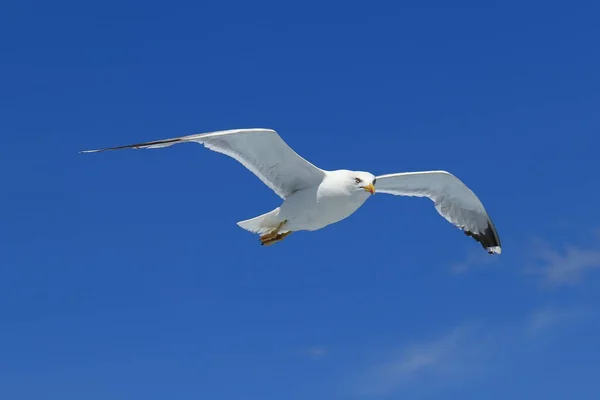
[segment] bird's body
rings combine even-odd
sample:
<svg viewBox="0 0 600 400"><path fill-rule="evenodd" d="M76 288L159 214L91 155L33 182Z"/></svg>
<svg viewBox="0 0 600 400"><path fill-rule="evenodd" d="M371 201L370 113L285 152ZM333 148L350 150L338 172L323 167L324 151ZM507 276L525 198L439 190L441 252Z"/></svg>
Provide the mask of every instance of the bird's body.
<svg viewBox="0 0 600 400"><path fill-rule="evenodd" d="M277 227L281 222L286 221L280 232L293 231L314 231L340 221L350 216L361 207L371 194L364 190L353 190L347 185L343 185L345 178L354 173L351 171L342 170L338 171L326 171L321 183L314 186L296 191L289 195L278 208L265 215L264 219L260 219L259 229L255 228L256 219L248 220L253 222L249 225L244 221L238 223L241 227L256 233L264 233ZM363 172L364 177L371 182L374 177L370 174Z"/></svg>
<svg viewBox="0 0 600 400"><path fill-rule="evenodd" d="M183 142L198 142L215 151L228 155L237 160L250 170L284 200L279 207L265 214L237 223L240 227L260 235L262 245L276 244L293 232L318 230L347 218L359 209L375 192L376 185L378 192L406 196L428 197L434 202L436 210L446 219L479 242L491 254L499 254L501 250L500 240L492 222L477 196L456 177L446 171L430 171L392 174L376 176L368 172L345 170L325 171L308 162L293 151L274 130L267 129L239 129L186 136L104 149L83 151L92 152L130 148L160 148Z"/></svg>

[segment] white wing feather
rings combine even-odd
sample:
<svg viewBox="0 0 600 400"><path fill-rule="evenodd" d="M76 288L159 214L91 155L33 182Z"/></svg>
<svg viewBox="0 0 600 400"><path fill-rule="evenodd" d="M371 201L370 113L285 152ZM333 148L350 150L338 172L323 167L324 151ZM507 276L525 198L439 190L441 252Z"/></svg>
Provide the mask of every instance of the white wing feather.
<svg viewBox="0 0 600 400"><path fill-rule="evenodd" d="M405 196L428 197L434 202L436 210L447 220L464 231L467 235L471 236L480 243L490 253L501 254L501 243L493 223L480 200L465 184L453 175L445 171L427 171L423 172L417 172L389 174L376 177L376 192Z"/></svg>
<svg viewBox="0 0 600 400"><path fill-rule="evenodd" d="M283 141L276 131L268 129L239 129L197 134L175 138L102 149L81 151L85 153L132 148L136 149L145 148L161 148L184 142L197 142L214 151L230 156L239 162L252 172L277 194L284 199L294 191L320 184L325 174L325 172L301 157Z"/></svg>

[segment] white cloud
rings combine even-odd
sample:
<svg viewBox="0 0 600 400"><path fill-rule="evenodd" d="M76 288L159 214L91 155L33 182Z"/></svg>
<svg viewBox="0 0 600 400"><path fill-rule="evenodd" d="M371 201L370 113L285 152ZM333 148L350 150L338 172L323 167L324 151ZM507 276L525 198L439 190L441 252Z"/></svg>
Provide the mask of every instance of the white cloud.
<svg viewBox="0 0 600 400"><path fill-rule="evenodd" d="M600 269L600 251L596 248L588 248L572 245L568 245L564 247L564 251L560 252L546 244L540 242L535 251L534 258L536 261L535 265L527 269L527 271L533 273L541 275L545 284L550 286L573 285L579 283L585 274L592 270Z"/></svg>
<svg viewBox="0 0 600 400"><path fill-rule="evenodd" d="M434 339L411 344L400 350L392 353L387 360L381 360L368 368L357 381L359 386L352 391L366 396L379 396L397 392L419 386L422 393L440 389L475 377L485 372L484 361L487 357L490 343L487 337L481 336L473 326L462 325ZM435 387L427 384L434 377Z"/></svg>
<svg viewBox="0 0 600 400"><path fill-rule="evenodd" d="M460 274L465 273L471 269L481 267L489 264L498 260L499 257L490 255L483 251L479 248L470 250L466 257L463 261L455 263L450 266L450 270L455 274Z"/></svg>
<svg viewBox="0 0 600 400"><path fill-rule="evenodd" d="M532 313L527 320L526 327L527 332L534 334L538 334L561 325L575 321L587 315L586 311L579 309L567 309L545 308Z"/></svg>
<svg viewBox="0 0 600 400"><path fill-rule="evenodd" d="M315 359L319 359L325 357L328 353L328 349L324 346L312 346L305 349L305 354L306 354L310 357Z"/></svg>
<svg viewBox="0 0 600 400"><path fill-rule="evenodd" d="M554 342L564 328L572 328L575 322L589 314L583 310L544 308L531 313L519 323L502 327L483 328L472 325L462 325L435 338L406 345L402 348L389 351L387 356L381 357L361 371L353 380L352 394L367 398L384 397L393 395L422 396L429 395L466 384L474 380L481 380L502 368L510 367L511 363L520 362L515 355L521 354L524 349L531 350L532 348L543 349Z"/></svg>

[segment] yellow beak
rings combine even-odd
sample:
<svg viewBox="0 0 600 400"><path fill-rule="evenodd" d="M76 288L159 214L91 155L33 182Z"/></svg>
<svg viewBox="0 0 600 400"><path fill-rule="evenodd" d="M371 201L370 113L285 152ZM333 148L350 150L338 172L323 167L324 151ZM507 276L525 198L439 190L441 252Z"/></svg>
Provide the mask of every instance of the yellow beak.
<svg viewBox="0 0 600 400"><path fill-rule="evenodd" d="M375 188L373 184L372 183L368 185L363 187L364 190L371 193L371 194L375 194Z"/></svg>

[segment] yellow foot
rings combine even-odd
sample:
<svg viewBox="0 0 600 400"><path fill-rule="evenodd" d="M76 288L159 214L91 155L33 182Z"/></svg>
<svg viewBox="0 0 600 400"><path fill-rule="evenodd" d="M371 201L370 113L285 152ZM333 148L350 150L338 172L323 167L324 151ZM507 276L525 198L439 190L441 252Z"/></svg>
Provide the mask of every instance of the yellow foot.
<svg viewBox="0 0 600 400"><path fill-rule="evenodd" d="M292 233L292 231L288 231L280 234L276 234L273 238L263 241L261 238L261 245L268 246L276 243L281 241L286 237Z"/></svg>
<svg viewBox="0 0 600 400"><path fill-rule="evenodd" d="M279 234L280 229L287 223L287 220L283 220L277 227L271 231L261 236L260 237L261 244L264 245L268 243L271 244L276 243L274 242L279 241L283 238L280 236L284 235L286 235L282 237L288 236L287 235L292 232L287 232L284 234ZM274 243L269 243L272 242Z"/></svg>

